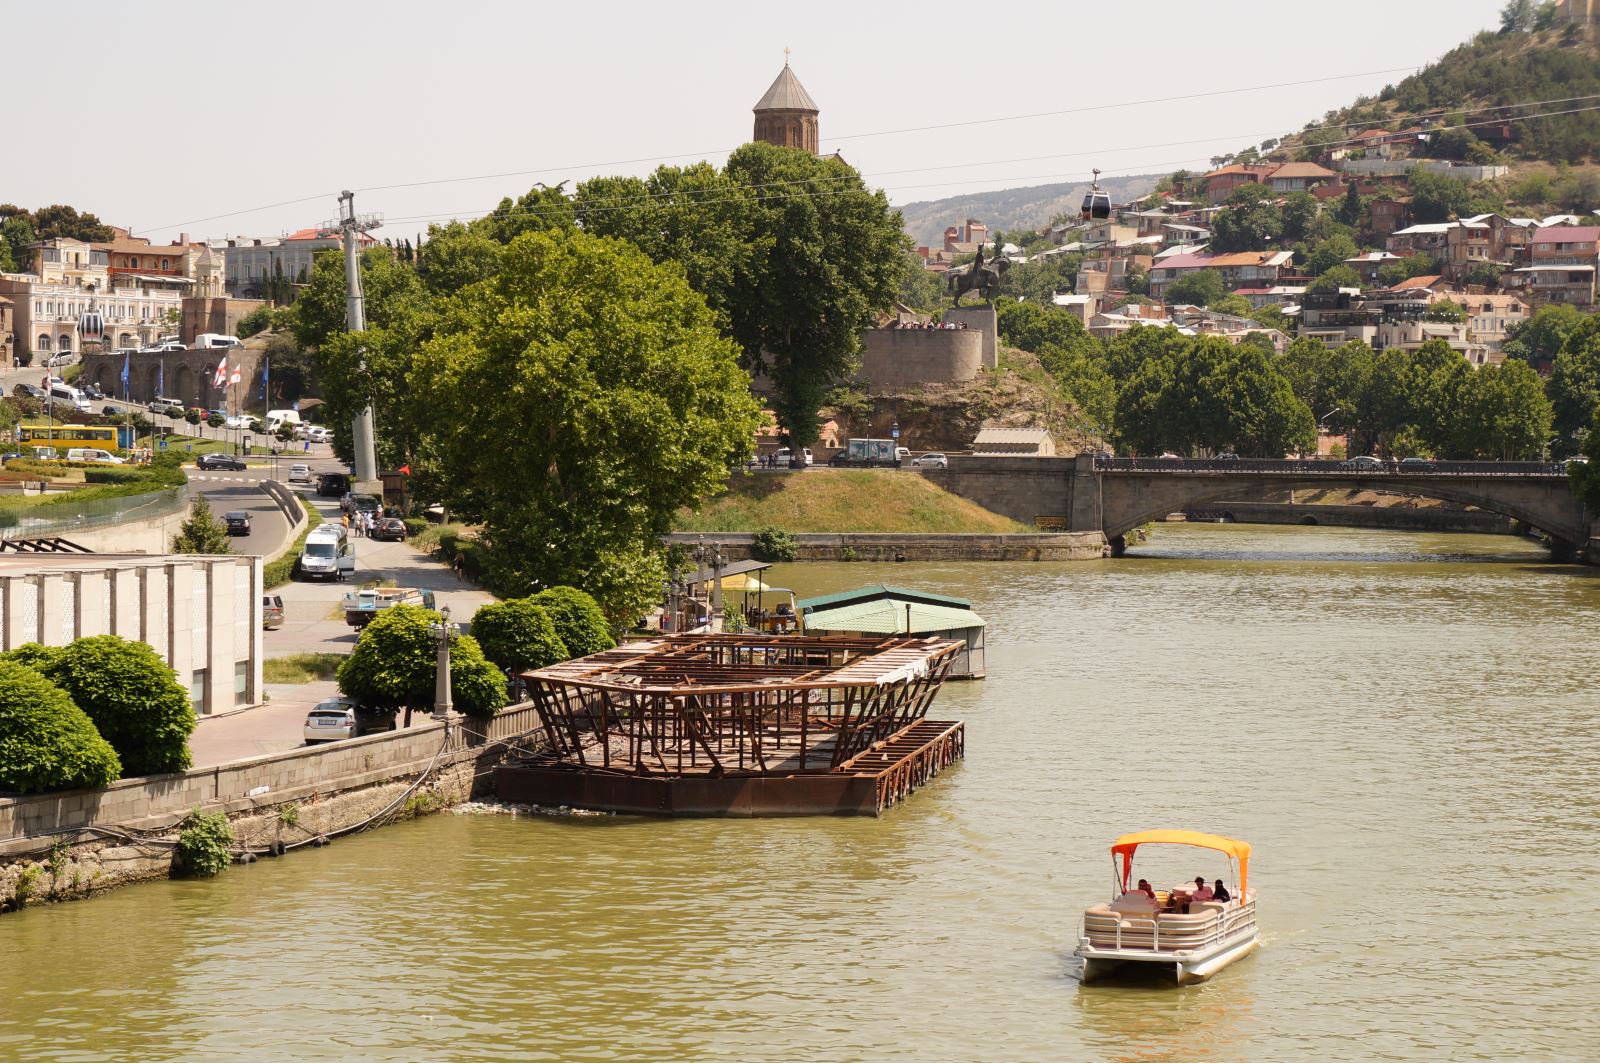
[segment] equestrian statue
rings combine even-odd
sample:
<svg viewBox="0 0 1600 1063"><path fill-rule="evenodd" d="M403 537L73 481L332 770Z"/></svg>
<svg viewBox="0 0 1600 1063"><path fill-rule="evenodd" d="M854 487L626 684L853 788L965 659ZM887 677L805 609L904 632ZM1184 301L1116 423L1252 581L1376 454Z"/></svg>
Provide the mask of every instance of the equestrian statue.
<svg viewBox="0 0 1600 1063"><path fill-rule="evenodd" d="M993 304L998 296L1001 277L1009 269L1010 261L996 254L989 264L985 264L982 245L979 246L975 260L966 270L961 272L951 271L946 274L947 289L953 293L955 306L960 306L963 294L976 290L981 298Z"/></svg>

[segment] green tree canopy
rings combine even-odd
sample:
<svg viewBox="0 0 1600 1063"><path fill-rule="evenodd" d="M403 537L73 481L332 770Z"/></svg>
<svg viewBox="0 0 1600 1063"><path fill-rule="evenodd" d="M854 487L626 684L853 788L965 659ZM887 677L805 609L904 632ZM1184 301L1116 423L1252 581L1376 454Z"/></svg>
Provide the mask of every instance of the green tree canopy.
<svg viewBox="0 0 1600 1063"><path fill-rule="evenodd" d="M584 591L570 586L552 586L541 591L530 600L546 612L570 657L581 657L611 649L616 645L605 614L593 597Z"/></svg>
<svg viewBox="0 0 1600 1063"><path fill-rule="evenodd" d="M78 639L67 646L36 652L28 662L64 691L92 721L102 737L114 748L127 775L143 775L181 771L192 765L188 741L197 721L187 692L178 682L174 673L148 644L106 635Z"/></svg>
<svg viewBox="0 0 1600 1063"><path fill-rule="evenodd" d="M1535 311L1526 321L1515 323L1509 326L1503 348L1506 358L1524 361L1535 366L1552 362L1565 346L1569 338L1581 327L1587 316L1570 304L1551 304Z"/></svg>
<svg viewBox="0 0 1600 1063"><path fill-rule="evenodd" d="M1165 300L1169 305L1180 304L1192 304L1198 306L1207 306L1227 294L1227 289L1220 271L1212 269L1188 270L1166 287Z"/></svg>
<svg viewBox="0 0 1600 1063"><path fill-rule="evenodd" d="M659 593L663 575L660 541L679 506L692 506L719 488L729 469L749 455L759 414L733 344L718 335L713 317L676 268L655 266L634 246L572 230L527 233L507 246L497 275L463 290L443 307L436 337L426 344L409 379L417 413L439 471L439 496L454 510L481 524L501 586L529 587L578 581L595 590L612 617L630 619ZM514 444L483 460L485 424Z"/></svg>
<svg viewBox="0 0 1600 1063"><path fill-rule="evenodd" d="M1591 318L1573 329L1559 354L1555 357L1548 385L1548 393L1554 408L1554 430L1563 439L1572 440L1591 423L1600 400L1600 330L1591 326L1600 323ZM1558 319L1544 323L1552 330L1564 323Z"/></svg>
<svg viewBox="0 0 1600 1063"><path fill-rule="evenodd" d="M437 678L437 646L429 626L440 622L440 614L416 606L397 605L383 611L363 629L354 651L340 665L336 676L340 691L367 707L386 710L411 709L432 706ZM455 710L478 719L492 716L507 702L504 677L484 655L479 643L471 636L457 635L451 640L451 695Z"/></svg>
<svg viewBox="0 0 1600 1063"><path fill-rule="evenodd" d="M114 749L101 736L90 719L65 692L35 670L8 654L0 656L0 791L27 793L58 789L102 788L121 776L121 764Z"/></svg>
<svg viewBox="0 0 1600 1063"><path fill-rule="evenodd" d="M1450 299L1442 299L1430 304L1423 314L1423 319L1431 322L1454 323L1464 323L1468 318L1462 305Z"/></svg>
<svg viewBox="0 0 1600 1063"><path fill-rule="evenodd" d="M1450 450L1454 456L1500 460L1536 459L1550 438L1553 415L1542 381L1527 364L1519 361L1507 361L1498 366L1488 365L1468 373L1459 394L1459 406L1452 414L1453 427Z"/></svg>
<svg viewBox="0 0 1600 1063"><path fill-rule="evenodd" d="M1353 268L1341 262L1326 269L1308 287L1309 292L1336 291L1342 288L1361 288L1362 284L1360 277Z"/></svg>
<svg viewBox="0 0 1600 1063"><path fill-rule="evenodd" d="M515 599L482 606L473 617L472 630L485 655L499 667L514 673L544 667L570 657L548 613L531 599Z"/></svg>
<svg viewBox="0 0 1600 1063"><path fill-rule="evenodd" d="M1313 247L1307 264L1309 270L1315 275L1320 275L1358 255L1359 251L1353 239L1343 234L1337 234L1317 242Z"/></svg>
<svg viewBox="0 0 1600 1063"><path fill-rule="evenodd" d="M172 540L171 552L177 554L190 554L213 555L232 553L232 540L224 524L215 517L208 500L205 495L196 495L189 514Z"/></svg>

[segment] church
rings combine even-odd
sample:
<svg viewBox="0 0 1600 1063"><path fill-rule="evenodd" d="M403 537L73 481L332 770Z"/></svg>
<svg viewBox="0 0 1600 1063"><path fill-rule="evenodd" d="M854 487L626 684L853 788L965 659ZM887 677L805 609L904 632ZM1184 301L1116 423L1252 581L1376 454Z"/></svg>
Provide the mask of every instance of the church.
<svg viewBox="0 0 1600 1063"><path fill-rule="evenodd" d="M819 155L818 107L792 70L786 58L785 65L776 79L754 107L754 121L753 140L780 146L798 148L815 155Z"/></svg>

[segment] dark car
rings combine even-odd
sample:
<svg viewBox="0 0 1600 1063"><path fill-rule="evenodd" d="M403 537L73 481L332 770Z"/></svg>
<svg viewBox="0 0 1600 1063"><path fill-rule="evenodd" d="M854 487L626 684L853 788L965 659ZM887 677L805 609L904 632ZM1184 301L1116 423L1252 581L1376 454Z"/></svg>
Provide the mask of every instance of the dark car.
<svg viewBox="0 0 1600 1063"><path fill-rule="evenodd" d="M1412 471L1430 471L1436 468L1435 463L1431 460L1419 457L1406 457L1399 462L1399 470L1403 472Z"/></svg>
<svg viewBox="0 0 1600 1063"><path fill-rule="evenodd" d="M84 396L92 400L99 400L107 397L94 383L85 383L80 388Z"/></svg>
<svg viewBox="0 0 1600 1063"><path fill-rule="evenodd" d="M326 473L319 476L317 482L316 492L319 497L332 497L339 498L349 493L351 484L349 475L343 473Z"/></svg>
<svg viewBox="0 0 1600 1063"><path fill-rule="evenodd" d="M407 531L404 521L399 518L387 517L378 520L374 525L370 537L376 540L402 542L407 538Z"/></svg>
<svg viewBox="0 0 1600 1063"><path fill-rule="evenodd" d="M13 391L14 397L43 399L46 398L46 394L40 387L26 383L20 383L14 386Z"/></svg>
<svg viewBox="0 0 1600 1063"><path fill-rule="evenodd" d="M341 500L341 511L353 515L359 511L376 515L381 511L381 501L373 495L347 493Z"/></svg>
<svg viewBox="0 0 1600 1063"><path fill-rule="evenodd" d="M197 468L204 470L221 470L244 471L247 467L244 461L237 456L219 453L208 453L200 456L197 460Z"/></svg>
<svg viewBox="0 0 1600 1063"><path fill-rule="evenodd" d="M223 517L229 535L249 535L251 531L251 517L246 511L227 511Z"/></svg>
<svg viewBox="0 0 1600 1063"><path fill-rule="evenodd" d="M121 415L121 411L116 407L112 405L107 405L102 408L102 415L109 417L116 417Z"/></svg>

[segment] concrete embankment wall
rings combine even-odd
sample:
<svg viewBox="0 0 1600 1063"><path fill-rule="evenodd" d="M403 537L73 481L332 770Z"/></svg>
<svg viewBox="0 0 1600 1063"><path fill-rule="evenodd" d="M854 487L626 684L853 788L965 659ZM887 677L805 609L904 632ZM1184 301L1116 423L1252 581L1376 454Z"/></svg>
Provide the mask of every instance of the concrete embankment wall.
<svg viewBox="0 0 1600 1063"><path fill-rule="evenodd" d="M14 904L18 885L34 864L48 869L42 879L33 871L35 898L70 899L133 881L171 874L171 848L141 843L143 833L170 831L192 810L228 812L238 844L262 849L278 838L288 844L343 830L387 808L425 772L432 772L426 787L413 797L412 814L464 800L491 783L489 769L503 757L504 744L538 729L538 717L530 703L507 708L486 724L452 719L449 732L437 721L400 731L300 749L182 773L121 780L104 790L63 792L0 798L0 909ZM280 824L278 810L293 804L298 821L293 827Z"/></svg>
<svg viewBox="0 0 1600 1063"><path fill-rule="evenodd" d="M1497 534L1515 534L1516 524L1511 518L1487 511L1454 509L1443 507L1383 507L1347 505L1241 502L1219 502L1189 510L1186 514L1192 520L1230 520L1242 523L1316 525Z"/></svg>
<svg viewBox="0 0 1600 1063"><path fill-rule="evenodd" d="M911 533L795 533L798 561L954 561L971 560L994 561L1066 561L1102 558L1105 541L1099 532L1080 533L957 534ZM674 533L667 540L688 545L716 540L729 560L750 558L752 533Z"/></svg>
<svg viewBox="0 0 1600 1063"><path fill-rule="evenodd" d="M127 522L122 524L76 530L64 529L56 534L97 553L129 553L162 554L168 551L172 540L188 516L188 506L150 519Z"/></svg>

